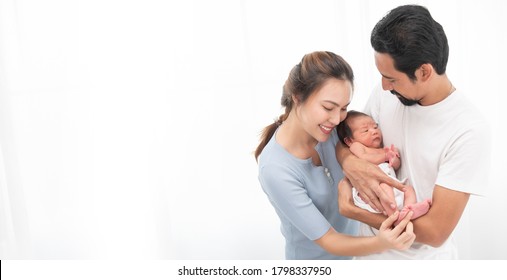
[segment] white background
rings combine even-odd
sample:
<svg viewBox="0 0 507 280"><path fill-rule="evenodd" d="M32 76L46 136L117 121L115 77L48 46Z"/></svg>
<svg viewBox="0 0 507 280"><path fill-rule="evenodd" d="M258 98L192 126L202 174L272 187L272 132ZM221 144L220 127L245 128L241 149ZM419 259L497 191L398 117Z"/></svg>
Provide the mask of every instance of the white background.
<svg viewBox="0 0 507 280"><path fill-rule="evenodd" d="M507 153L501 142L507 117L500 110L506 94L504 87L507 43L505 37L507 5L502 0L464 1L326 1L322 0L294 1L216 1L22 0L0 0L0 259L7 259L283 259L283 239L279 229L279 220L257 181L257 166L252 153L257 144L260 131L281 113L280 100L282 86L290 70L306 52L327 49L343 56L355 70L355 94L350 109L361 110L371 90L381 79L375 68L369 38L372 27L387 11L401 4L418 3L427 6L436 20L442 24L449 38L450 56L447 73L457 88L466 92L491 122L493 137L493 162L486 197L472 197L456 233L463 259L506 259L507 185L502 175L505 171Z"/></svg>

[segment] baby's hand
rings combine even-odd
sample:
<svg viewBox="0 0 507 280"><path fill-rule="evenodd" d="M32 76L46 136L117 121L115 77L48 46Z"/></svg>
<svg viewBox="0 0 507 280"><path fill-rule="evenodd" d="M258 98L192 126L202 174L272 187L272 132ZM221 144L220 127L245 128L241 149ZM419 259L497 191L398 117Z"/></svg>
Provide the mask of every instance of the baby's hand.
<svg viewBox="0 0 507 280"><path fill-rule="evenodd" d="M394 152L399 159L400 156L399 151L392 143L390 149L390 150Z"/></svg>
<svg viewBox="0 0 507 280"><path fill-rule="evenodd" d="M391 145L391 147L385 147L384 150L386 154L386 161L388 161L389 165L390 166L392 167L395 163L396 160L400 157L398 149L393 146L395 145Z"/></svg>

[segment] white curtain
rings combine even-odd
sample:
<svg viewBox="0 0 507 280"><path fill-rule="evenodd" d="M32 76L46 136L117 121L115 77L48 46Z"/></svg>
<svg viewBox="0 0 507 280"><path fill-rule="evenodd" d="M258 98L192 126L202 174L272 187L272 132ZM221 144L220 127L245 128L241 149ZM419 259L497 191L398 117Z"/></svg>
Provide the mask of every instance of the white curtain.
<svg viewBox="0 0 507 280"><path fill-rule="evenodd" d="M391 8L414 1L335 1L330 0L286 1L222 0L218 1L110 0L0 0L0 259L282 259L284 246L277 217L257 181L257 167L252 152L256 147L260 130L280 114L281 87L293 65L306 53L316 50L328 50L342 55L353 67L356 77L356 88L351 109L361 110L371 90L380 77L374 65L369 39L371 28ZM507 153L500 143L506 117L499 112L506 93L502 86L507 62L505 33L507 6L502 0L464 1L415 1L427 6L446 31L450 45L449 75L455 86L466 91L491 122L494 139L494 152L488 194L484 197L472 197L456 233L463 259L507 259L507 246L503 236L507 210L507 184L499 175L505 171Z"/></svg>

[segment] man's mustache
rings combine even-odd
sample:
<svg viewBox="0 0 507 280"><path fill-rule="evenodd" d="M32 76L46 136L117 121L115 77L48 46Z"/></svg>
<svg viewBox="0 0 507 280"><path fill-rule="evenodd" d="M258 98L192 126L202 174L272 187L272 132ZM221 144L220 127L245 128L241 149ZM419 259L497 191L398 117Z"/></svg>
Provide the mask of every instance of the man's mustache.
<svg viewBox="0 0 507 280"><path fill-rule="evenodd" d="M400 101L400 102L406 106L411 106L417 104L418 104L418 100L408 99L404 97L398 92L394 90L389 91L394 95L397 96Z"/></svg>

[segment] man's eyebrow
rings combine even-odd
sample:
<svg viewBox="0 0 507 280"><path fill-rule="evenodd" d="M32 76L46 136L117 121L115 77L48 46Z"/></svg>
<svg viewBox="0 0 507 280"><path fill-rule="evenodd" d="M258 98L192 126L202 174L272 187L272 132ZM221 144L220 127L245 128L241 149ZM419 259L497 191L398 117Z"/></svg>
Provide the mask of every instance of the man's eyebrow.
<svg viewBox="0 0 507 280"><path fill-rule="evenodd" d="M390 77L383 74L380 75L387 79L395 79L392 77Z"/></svg>

